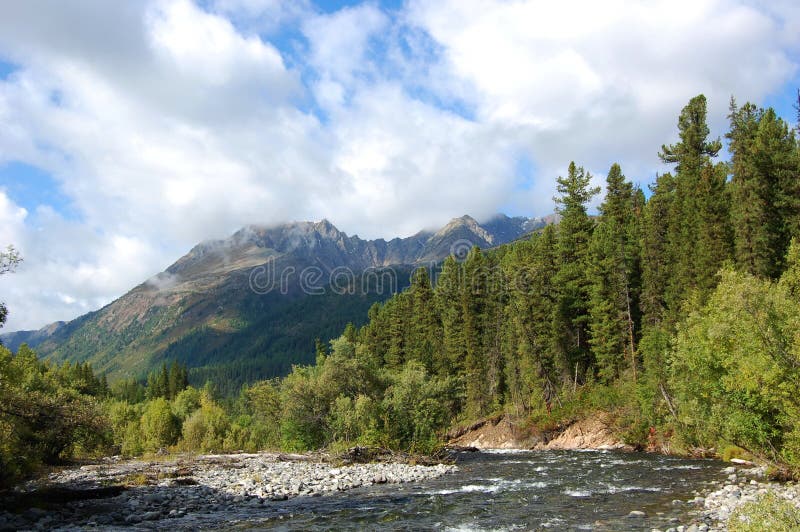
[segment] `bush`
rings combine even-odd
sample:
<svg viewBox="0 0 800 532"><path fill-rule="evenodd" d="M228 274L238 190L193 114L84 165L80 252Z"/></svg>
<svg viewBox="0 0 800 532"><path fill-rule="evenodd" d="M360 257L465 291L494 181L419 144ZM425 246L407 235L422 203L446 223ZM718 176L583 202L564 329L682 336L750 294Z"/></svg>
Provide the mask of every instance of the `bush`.
<svg viewBox="0 0 800 532"><path fill-rule="evenodd" d="M183 439L180 446L187 450L195 450L205 452L220 451L224 449L225 437L229 427L229 421L225 411L204 394L201 399L202 407L190 415L183 425Z"/></svg>
<svg viewBox="0 0 800 532"><path fill-rule="evenodd" d="M797 465L794 445L785 446L785 435L795 433L800 419L800 397L796 394L800 381L800 347L796 333L800 324L800 305L782 286L746 275L726 270L721 273L722 280L705 305L689 315L679 329L670 362L670 388L674 391L678 411L680 435L689 446L716 447L727 444L733 444L776 460L786 460Z"/></svg>
<svg viewBox="0 0 800 532"><path fill-rule="evenodd" d="M179 392L173 402L172 407L176 417L182 421L186 419L201 406L201 392L193 387L190 386Z"/></svg>
<svg viewBox="0 0 800 532"><path fill-rule="evenodd" d="M729 519L727 524L729 532L760 532L764 531L777 532L790 532L800 530L800 509L789 501L778 496L772 491L758 497L756 501L747 503L735 510Z"/></svg>
<svg viewBox="0 0 800 532"><path fill-rule="evenodd" d="M162 397L160 397L149 402L146 407L140 422L144 451L156 451L161 448L170 446L176 443L179 433L179 424L177 419L172 412L168 401Z"/></svg>
<svg viewBox="0 0 800 532"><path fill-rule="evenodd" d="M10 484L43 463L54 464L70 458L77 452L88 453L104 449L109 445L111 429L96 398L83 392L84 385L90 381L88 375L89 367L85 365L79 367L84 379L71 379L66 369L62 374L58 369L38 360L35 353L23 344L15 355L0 345L0 485ZM92 383L100 382L95 378Z"/></svg>

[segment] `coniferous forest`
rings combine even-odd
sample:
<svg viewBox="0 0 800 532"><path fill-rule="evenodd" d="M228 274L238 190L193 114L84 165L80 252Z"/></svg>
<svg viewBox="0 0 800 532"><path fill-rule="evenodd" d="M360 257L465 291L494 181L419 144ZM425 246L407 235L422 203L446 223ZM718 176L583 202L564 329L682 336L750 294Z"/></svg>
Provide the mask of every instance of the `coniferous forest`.
<svg viewBox="0 0 800 532"><path fill-rule="evenodd" d="M610 165L603 190L593 187L591 174L573 162L557 180L556 208L561 220L526 239L489 250L474 249L461 261L451 256L436 271L416 270L409 288L371 309L365 327L348 326L330 346L318 344L316 365L295 367L286 378L249 384L233 397L223 396L210 385L200 389L188 385L186 367L165 365L143 382L129 381L107 384L86 366L51 366L24 347L15 355L0 347L0 480L8 483L39 464L91 453L143 454L165 448L202 451L276 448L302 450L363 444L430 452L441 444L446 430L504 412L529 427L556 427L599 411L607 412L627 442L642 449L706 455L751 455L797 470L800 466L800 234L800 153L793 129L772 110L731 101L727 142L730 161L719 160L724 142L711 135L706 118L706 98L701 95L691 99L678 116L678 143L662 146L657 156L672 168L645 191L635 186L618 164Z"/></svg>

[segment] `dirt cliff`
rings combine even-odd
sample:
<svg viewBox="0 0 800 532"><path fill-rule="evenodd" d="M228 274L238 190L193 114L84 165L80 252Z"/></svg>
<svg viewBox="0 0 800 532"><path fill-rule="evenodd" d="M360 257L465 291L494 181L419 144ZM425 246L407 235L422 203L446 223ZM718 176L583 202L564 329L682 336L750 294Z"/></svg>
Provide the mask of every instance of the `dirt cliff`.
<svg viewBox="0 0 800 532"><path fill-rule="evenodd" d="M529 427L507 415L498 416L486 419L467 427L456 430L448 434L449 445L459 447L472 447L480 449L522 449L545 450L568 450L589 449L608 450L612 449L625 450L633 450L616 434L609 416L602 412L594 416L573 422L552 430L543 431L535 427Z"/></svg>

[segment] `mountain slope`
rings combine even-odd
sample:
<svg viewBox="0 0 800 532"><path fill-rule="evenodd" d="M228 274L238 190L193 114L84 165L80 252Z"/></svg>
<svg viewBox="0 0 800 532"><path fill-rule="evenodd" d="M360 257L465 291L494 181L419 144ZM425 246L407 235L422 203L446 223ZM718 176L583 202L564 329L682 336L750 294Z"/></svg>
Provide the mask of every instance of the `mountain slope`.
<svg viewBox="0 0 800 532"><path fill-rule="evenodd" d="M41 330L12 333L0 337L12 350L25 341L50 360L88 361L111 377L139 377L165 360L177 359L189 365L193 381L211 380L236 383L286 374L293 364L312 362L314 338L329 339L341 333L347 322L364 323L370 305L405 287L415 266L438 263L450 254L463 254L474 245L487 248L511 241L544 224L540 221L499 215L482 225L468 215L455 219L437 232L422 232L407 238L364 240L341 232L328 221L291 223L273 227L247 226L226 239L200 243L165 270L103 308L66 323L53 324Z"/></svg>

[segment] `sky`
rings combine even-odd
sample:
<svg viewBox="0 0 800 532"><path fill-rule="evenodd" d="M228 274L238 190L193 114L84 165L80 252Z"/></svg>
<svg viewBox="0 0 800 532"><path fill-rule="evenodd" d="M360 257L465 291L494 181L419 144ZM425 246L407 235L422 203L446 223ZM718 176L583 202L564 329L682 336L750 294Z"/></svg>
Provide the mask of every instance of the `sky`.
<svg viewBox="0 0 800 532"><path fill-rule="evenodd" d="M11 310L5 331L36 328L99 308L170 265L199 241L227 236L243 225L327 218L345 232L367 238L406 236L468 213L481 220L497 212L538 217L552 212L555 181L572 160L592 171L599 185L612 162L619 162L628 178L644 187L667 169L658 162L659 146L677 140L676 117L688 100L699 93L707 95L712 136L724 136L729 97L775 108L792 125L800 71L800 2L785 0L761 3L745 0L538 1L463 0L370 2L282 0L144 0L135 2L30 0L3 3L0 19L0 247L12 243L26 259L15 273L0 277L0 298Z"/></svg>

